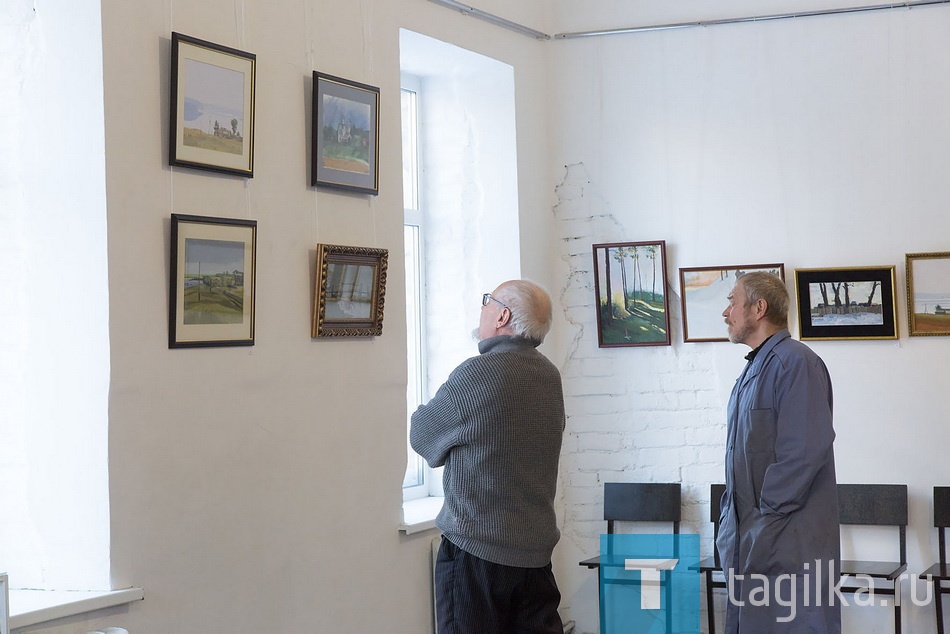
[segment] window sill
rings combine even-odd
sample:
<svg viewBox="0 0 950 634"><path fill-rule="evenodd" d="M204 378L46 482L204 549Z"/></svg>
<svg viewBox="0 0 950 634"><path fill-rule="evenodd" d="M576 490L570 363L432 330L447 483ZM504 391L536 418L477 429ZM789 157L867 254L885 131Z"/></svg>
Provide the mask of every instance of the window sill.
<svg viewBox="0 0 950 634"><path fill-rule="evenodd" d="M54 591L9 589L10 612L9 625L11 631L54 620L121 605L144 599L144 591L140 588L129 588L121 590L96 592L86 591Z"/></svg>
<svg viewBox="0 0 950 634"><path fill-rule="evenodd" d="M404 532L408 535L428 530L435 529L435 519L443 505L444 497L427 497L403 502L403 521L399 526L399 531Z"/></svg>

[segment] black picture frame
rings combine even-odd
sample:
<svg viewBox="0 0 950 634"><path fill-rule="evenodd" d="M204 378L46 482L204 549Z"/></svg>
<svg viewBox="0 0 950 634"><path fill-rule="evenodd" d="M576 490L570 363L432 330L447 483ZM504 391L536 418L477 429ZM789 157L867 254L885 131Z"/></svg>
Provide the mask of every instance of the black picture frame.
<svg viewBox="0 0 950 634"><path fill-rule="evenodd" d="M316 250L314 303L312 312L311 337L372 337L381 335L382 331L388 264L388 249L322 244L318 244Z"/></svg>
<svg viewBox="0 0 950 634"><path fill-rule="evenodd" d="M796 291L799 312L800 340L883 339L898 339L898 333L895 295L895 266L871 266L865 267L810 269L795 269Z"/></svg>
<svg viewBox="0 0 950 634"><path fill-rule="evenodd" d="M313 70L311 185L374 195L378 195L379 185L379 88Z"/></svg>
<svg viewBox="0 0 950 634"><path fill-rule="evenodd" d="M666 266L666 242L661 241L605 243L592 245L594 273L598 343L599 347L659 346L671 345ZM627 259L639 267L640 275L627 274ZM620 295L625 306L617 306L616 281L621 283ZM638 280L643 278L642 287L638 288Z"/></svg>
<svg viewBox="0 0 950 634"><path fill-rule="evenodd" d="M255 316L257 221L178 214L171 214L168 348L250 346L255 344Z"/></svg>
<svg viewBox="0 0 950 634"><path fill-rule="evenodd" d="M252 178L254 163L256 55L182 34L173 31L171 46L171 69L169 147L169 165L198 169Z"/></svg>

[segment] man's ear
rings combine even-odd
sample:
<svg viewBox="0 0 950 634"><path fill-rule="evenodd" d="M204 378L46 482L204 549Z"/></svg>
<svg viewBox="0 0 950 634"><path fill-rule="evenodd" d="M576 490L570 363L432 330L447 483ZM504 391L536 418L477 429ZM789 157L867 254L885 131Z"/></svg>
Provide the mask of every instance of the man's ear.
<svg viewBox="0 0 950 634"><path fill-rule="evenodd" d="M508 326L510 323L512 315L510 309L507 307L503 307L496 322L496 327L501 328Z"/></svg>
<svg viewBox="0 0 950 634"><path fill-rule="evenodd" d="M759 298L754 304L755 308L755 315L756 319L764 319L767 313L768 305L767 301L763 298Z"/></svg>

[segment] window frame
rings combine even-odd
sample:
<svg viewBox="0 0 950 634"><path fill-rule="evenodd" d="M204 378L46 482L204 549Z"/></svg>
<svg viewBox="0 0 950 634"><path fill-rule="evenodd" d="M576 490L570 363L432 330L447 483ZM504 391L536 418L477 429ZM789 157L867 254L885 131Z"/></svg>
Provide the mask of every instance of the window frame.
<svg viewBox="0 0 950 634"><path fill-rule="evenodd" d="M409 432L410 417L417 407L428 400L427 386L426 317L424 293L426 286L425 222L422 176L424 165L419 139L422 117L419 106L419 97L422 82L419 77L402 72L400 90L401 100L406 93L413 93L413 102L407 129L407 121L402 121L403 170L409 158L410 175L403 174L404 196L404 241L406 252L407 353L407 440ZM433 496L432 485L432 470L420 456L411 450L407 443L407 463L406 476L403 483L403 502ZM416 477L414 482L407 483L413 459L416 466ZM409 237L406 233L411 229L414 233L414 248L410 254ZM410 389L415 384L415 400L410 400ZM410 133L411 147L407 149L406 133ZM403 117L407 115L405 108L401 107Z"/></svg>

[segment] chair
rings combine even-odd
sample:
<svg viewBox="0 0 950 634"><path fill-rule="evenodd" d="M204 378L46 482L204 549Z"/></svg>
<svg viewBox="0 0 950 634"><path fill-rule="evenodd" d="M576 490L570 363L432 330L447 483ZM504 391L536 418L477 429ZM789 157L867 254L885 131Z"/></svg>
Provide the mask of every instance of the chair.
<svg viewBox="0 0 950 634"><path fill-rule="evenodd" d="M936 613L936 622L937 634L944 634L942 596L950 593L950 587L942 585L945 582L950 581L950 567L947 562L946 539L946 531L950 524L950 487L935 486L933 491L934 517L934 526L939 529L938 533L939 545L939 562L932 565L923 572L920 577L933 584L934 590L933 596Z"/></svg>
<svg viewBox="0 0 950 634"><path fill-rule="evenodd" d="M604 519L607 523L607 534L615 534L615 522L668 522L672 524L672 534L679 534L679 527L681 516L681 483L604 483ZM603 609L601 556L579 561L579 565L592 569L598 569L598 597L600 609L601 631L605 631L605 616ZM671 629L672 621L667 618L667 631ZM665 596L670 596L668 591Z"/></svg>
<svg viewBox="0 0 950 634"><path fill-rule="evenodd" d="M897 528L899 542L898 547L899 559L890 561L864 560L841 560L841 575L851 577L862 575L872 578L873 593L894 596L894 614L895 634L901 633L900 577L907 567L906 538L906 528L908 521L908 494L906 485L868 484L839 484L837 488L840 521L841 525L892 526ZM853 593L868 590L867 586L841 583L840 591Z"/></svg>
<svg viewBox="0 0 950 634"><path fill-rule="evenodd" d="M725 484L710 484L710 521L713 525L713 556L700 560L699 569L705 580L706 592L707 621L709 634L715 634L716 628L713 595L713 590L727 588L725 578L719 579L715 575L723 572L716 543L719 532L719 524L721 512L721 501L725 488Z"/></svg>

